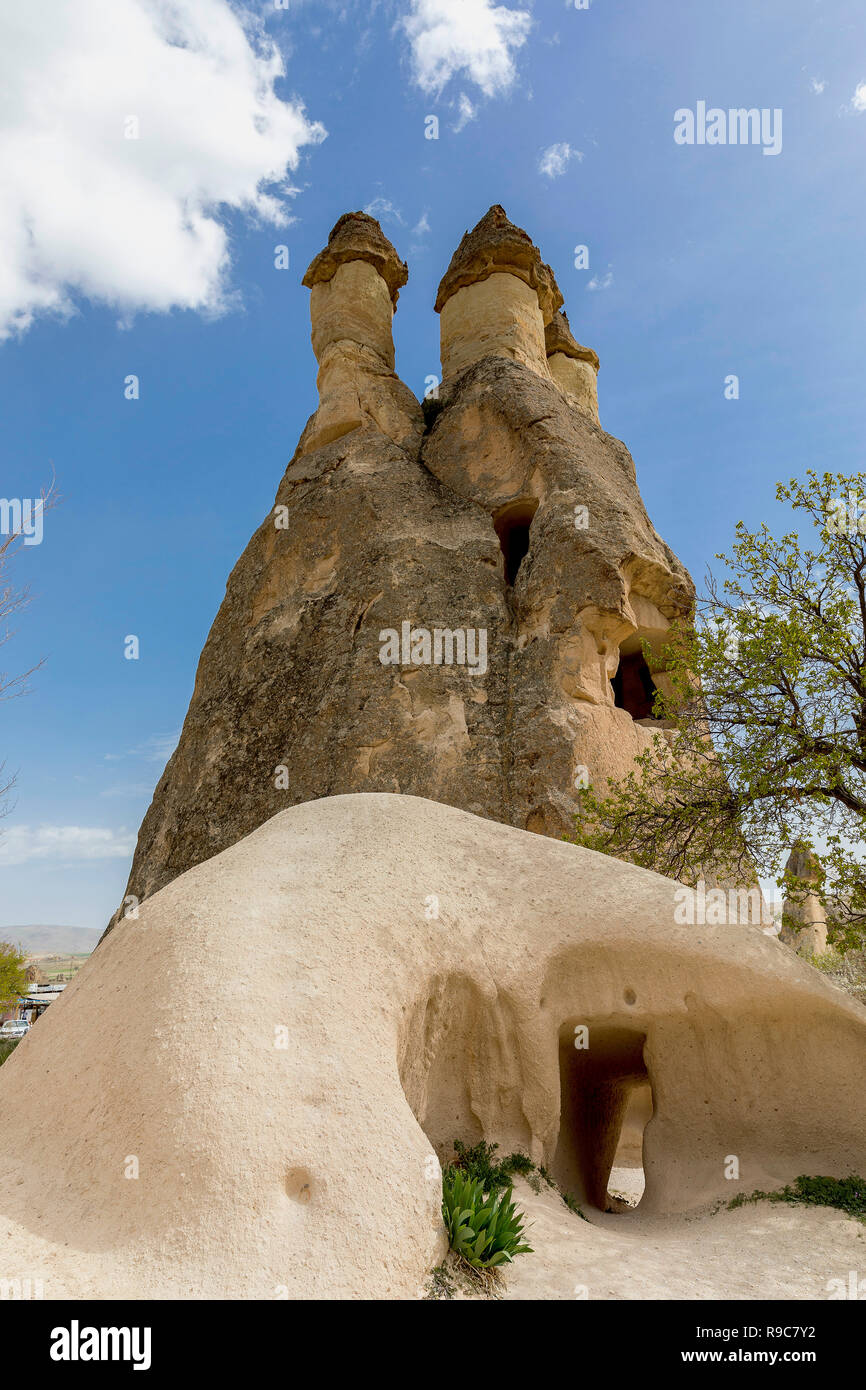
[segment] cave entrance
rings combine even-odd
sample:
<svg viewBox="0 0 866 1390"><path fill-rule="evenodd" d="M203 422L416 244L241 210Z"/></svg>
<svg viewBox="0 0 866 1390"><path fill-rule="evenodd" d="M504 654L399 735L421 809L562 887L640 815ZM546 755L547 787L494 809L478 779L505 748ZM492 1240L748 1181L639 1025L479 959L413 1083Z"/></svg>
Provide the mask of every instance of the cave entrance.
<svg viewBox="0 0 866 1390"><path fill-rule="evenodd" d="M601 1211L630 1211L637 1205L644 1191L643 1136L645 1127L653 1112L653 1091L644 1058L645 1033L625 1027L571 1024L564 1025L560 1037L561 1118L559 1139L554 1160L554 1174L561 1188Z"/></svg>
<svg viewBox="0 0 866 1390"><path fill-rule="evenodd" d="M635 721L653 718L653 704L658 690L642 650L627 652L622 649L616 674L611 678L615 705L627 711Z"/></svg>
<svg viewBox="0 0 866 1390"><path fill-rule="evenodd" d="M526 499L510 504L494 516L494 525L503 555L506 582L510 587L514 584L521 564L529 549L531 524L538 506L538 499Z"/></svg>

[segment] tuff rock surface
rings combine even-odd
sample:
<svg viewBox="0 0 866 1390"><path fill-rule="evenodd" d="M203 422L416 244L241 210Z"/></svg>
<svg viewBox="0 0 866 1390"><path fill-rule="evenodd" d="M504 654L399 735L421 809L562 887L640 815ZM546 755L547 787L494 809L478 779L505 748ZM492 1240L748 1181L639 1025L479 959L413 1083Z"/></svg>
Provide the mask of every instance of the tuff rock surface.
<svg viewBox="0 0 866 1390"><path fill-rule="evenodd" d="M285 807L339 793L388 791L430 798L512 826L557 836L571 830L578 785L622 776L654 731L615 702L612 680L623 652L638 653L643 639L657 649L672 618L689 612L693 591L689 576L650 523L626 446L602 429L585 379L574 389L547 361L596 375L597 357L577 344L558 310L563 298L530 238L494 207L460 245L440 289L446 369L437 397L421 404L395 374L391 318L406 268L373 219L357 213L342 217L307 273L320 400L277 491L275 502L235 567L201 657L183 732L142 824L127 892L127 908L234 843ZM436 628L473 643L476 661L461 663L458 639L434 652ZM400 637L399 660L382 664L389 632ZM486 316L475 312L478 293L485 295Z"/></svg>
<svg viewBox="0 0 866 1390"><path fill-rule="evenodd" d="M590 1223L573 1219L557 1197L559 1220L580 1226L584 1265L591 1298L644 1289L691 1274L696 1289L726 1213L709 1214L738 1192L773 1191L803 1173L845 1177L866 1167L861 1098L866 1077L866 1012L789 950L750 926L677 925L678 884L630 865L425 799L375 794L327 797L285 810L226 851L177 878L116 928L0 1070L0 1263L4 1278L41 1278L45 1297L414 1298L445 1251L440 1168L456 1137L524 1151L582 1204ZM653 1103L641 1144L647 1186L638 1214L609 1217L608 1176L629 1099L649 1085ZM765 1245L762 1211L752 1211L724 1265L732 1287ZM575 1252L540 1245L515 1275L556 1286ZM797 1259L799 1281L824 1297L828 1279L850 1268L809 1245ZM686 1256L696 1268L678 1273L652 1257L684 1212L693 1213ZM593 1269L595 1251L610 1269L610 1238L626 1243L616 1285ZM775 1269L752 1294L780 1296L785 1270Z"/></svg>

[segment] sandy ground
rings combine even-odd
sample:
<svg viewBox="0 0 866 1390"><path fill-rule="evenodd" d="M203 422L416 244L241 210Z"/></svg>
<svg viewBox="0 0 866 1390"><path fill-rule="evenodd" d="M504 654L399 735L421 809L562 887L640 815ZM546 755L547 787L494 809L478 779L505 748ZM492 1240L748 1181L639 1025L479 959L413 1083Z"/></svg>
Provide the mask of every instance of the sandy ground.
<svg viewBox="0 0 866 1390"><path fill-rule="evenodd" d="M638 1212L616 1215L594 1214L590 1223L568 1211L558 1194L547 1189L536 1195L525 1181L518 1180L514 1191L531 1224L529 1239L535 1253L518 1257L507 1274L502 1295L507 1300L544 1299L767 1299L819 1300L829 1298L828 1281L841 1278L847 1286L850 1270L866 1279L866 1226L836 1210L765 1203L684 1218L645 1218ZM614 1169L609 1190L635 1199L642 1188L642 1171Z"/></svg>
<svg viewBox="0 0 866 1390"><path fill-rule="evenodd" d="M827 1300L832 1290L829 1280L841 1280L847 1290L851 1271L866 1282L866 1226L836 1210L763 1203L680 1218L642 1216L639 1210L619 1215L592 1214L591 1220L583 1220L568 1209L557 1192L545 1187L537 1195L523 1179L516 1179L514 1196L527 1217L533 1253L517 1257L494 1295L505 1300L671 1300L752 1299ZM76 1249L61 1249L21 1230L12 1244L27 1251L26 1268L8 1272L45 1282L42 1297L110 1298L117 1297L160 1298L178 1296L179 1287L165 1288L165 1270L140 1257L130 1256L116 1269L114 1259L103 1258L97 1275ZM618 1168L611 1173L610 1191L637 1202L643 1185L642 1170ZM450 1262L448 1268L459 1300L484 1296L472 1279L455 1273ZM189 1297L213 1296L195 1280L189 1285ZM273 1298L270 1288L250 1286L248 1297ZM417 1295L421 1299L429 1292L429 1282Z"/></svg>

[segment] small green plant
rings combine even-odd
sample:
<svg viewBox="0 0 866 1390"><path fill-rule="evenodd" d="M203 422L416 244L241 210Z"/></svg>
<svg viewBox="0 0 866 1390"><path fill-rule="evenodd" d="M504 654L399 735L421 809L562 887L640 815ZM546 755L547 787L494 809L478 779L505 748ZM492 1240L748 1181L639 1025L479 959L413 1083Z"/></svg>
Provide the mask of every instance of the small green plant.
<svg viewBox="0 0 866 1390"><path fill-rule="evenodd" d="M460 1258L475 1271L490 1272L511 1261L517 1253L532 1253L532 1248L522 1240L524 1232L523 1215L511 1200L512 1190L510 1186L503 1191L495 1190L485 1195L483 1184L456 1167L448 1166L443 1173L443 1216L451 1247Z"/></svg>
<svg viewBox="0 0 866 1390"><path fill-rule="evenodd" d="M520 1152L514 1152L503 1161L505 1167L510 1174L518 1174L523 1176L527 1176L534 1171L535 1166L527 1156Z"/></svg>
<svg viewBox="0 0 866 1390"><path fill-rule="evenodd" d="M515 1174L528 1177L534 1170L534 1165L526 1154L515 1152L500 1161L495 1158L499 1146L482 1140L472 1146L467 1146L459 1140L454 1140L455 1156L449 1167L457 1168L466 1176L481 1184L484 1192L490 1194L512 1185L512 1179Z"/></svg>
<svg viewBox="0 0 866 1390"><path fill-rule="evenodd" d="M482 1140L470 1147L459 1140L454 1140L455 1156L447 1167L460 1170L464 1175L481 1184L483 1191L489 1195L504 1188L511 1188L514 1175L520 1175L526 1178L533 1192L539 1195L541 1188L540 1179L561 1196L564 1203L571 1211L582 1219L589 1221L573 1194L561 1192L548 1170L542 1165L536 1166L528 1156L520 1152L514 1152L499 1162L496 1157L498 1146Z"/></svg>
<svg viewBox="0 0 866 1390"><path fill-rule="evenodd" d="M9 1057L11 1053L18 1045L19 1039L15 1040L0 1042L0 1066Z"/></svg>
<svg viewBox="0 0 866 1390"><path fill-rule="evenodd" d="M820 1176L812 1177L801 1175L795 1181L794 1186L788 1185L776 1192L755 1191L751 1194L739 1193L727 1204L730 1210L763 1200L777 1202L834 1207L866 1223L866 1179L853 1175L843 1180Z"/></svg>
<svg viewBox="0 0 866 1390"><path fill-rule="evenodd" d="M569 1192L561 1192L562 1200L567 1208L582 1219L589 1221L579 1204L576 1198Z"/></svg>
<svg viewBox="0 0 866 1390"><path fill-rule="evenodd" d="M445 1265L443 1264L433 1268L430 1274L428 1290L425 1295L425 1301L432 1301L453 1300L456 1292L456 1287Z"/></svg>

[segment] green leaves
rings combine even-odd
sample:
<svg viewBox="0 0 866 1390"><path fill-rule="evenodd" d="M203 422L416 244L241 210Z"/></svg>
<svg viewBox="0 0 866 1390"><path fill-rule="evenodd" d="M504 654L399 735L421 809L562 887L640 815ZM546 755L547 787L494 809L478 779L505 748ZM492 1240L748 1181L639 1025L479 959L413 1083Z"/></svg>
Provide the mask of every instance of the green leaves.
<svg viewBox="0 0 866 1390"><path fill-rule="evenodd" d="M0 1004L7 1006L15 1001L18 996L26 993L27 985L25 969L26 965L26 956L14 945L0 941Z"/></svg>
<svg viewBox="0 0 866 1390"><path fill-rule="evenodd" d="M763 1200L773 1202L784 1202L791 1205L801 1204L834 1207L856 1218L862 1222L866 1222L866 1180L856 1175L841 1180L831 1177L802 1175L797 1177L793 1186L787 1185L777 1192L755 1191L751 1194L739 1193L728 1204L729 1210Z"/></svg>
<svg viewBox="0 0 866 1390"><path fill-rule="evenodd" d="M805 479L778 485L777 499L788 503L812 535L791 531L776 539L764 523L753 532L739 522L731 557L718 556L728 568L721 585L710 574L691 623L674 624L655 672L659 692L653 712L666 723L636 763L632 774L607 794L592 788L582 793L573 841L687 882L713 877L747 886L758 873L783 883L781 865L796 841L810 846L819 870L816 892L826 900L842 945L866 941L866 476L808 472ZM789 897L805 890L787 882Z"/></svg>
<svg viewBox="0 0 866 1390"><path fill-rule="evenodd" d="M515 1174L527 1176L535 1169L532 1161L524 1154L516 1151L501 1160L497 1159L498 1144L482 1140L471 1147L455 1138L454 1144L455 1156L451 1164L480 1183L487 1194L512 1185L512 1179Z"/></svg>
<svg viewBox="0 0 866 1390"><path fill-rule="evenodd" d="M486 1197L481 1183L452 1166L447 1166L443 1173L443 1217L452 1249L473 1268L479 1270L493 1270L508 1262L518 1253L532 1253L532 1248L521 1239L524 1233L523 1216L512 1200L512 1188L492 1193Z"/></svg>

